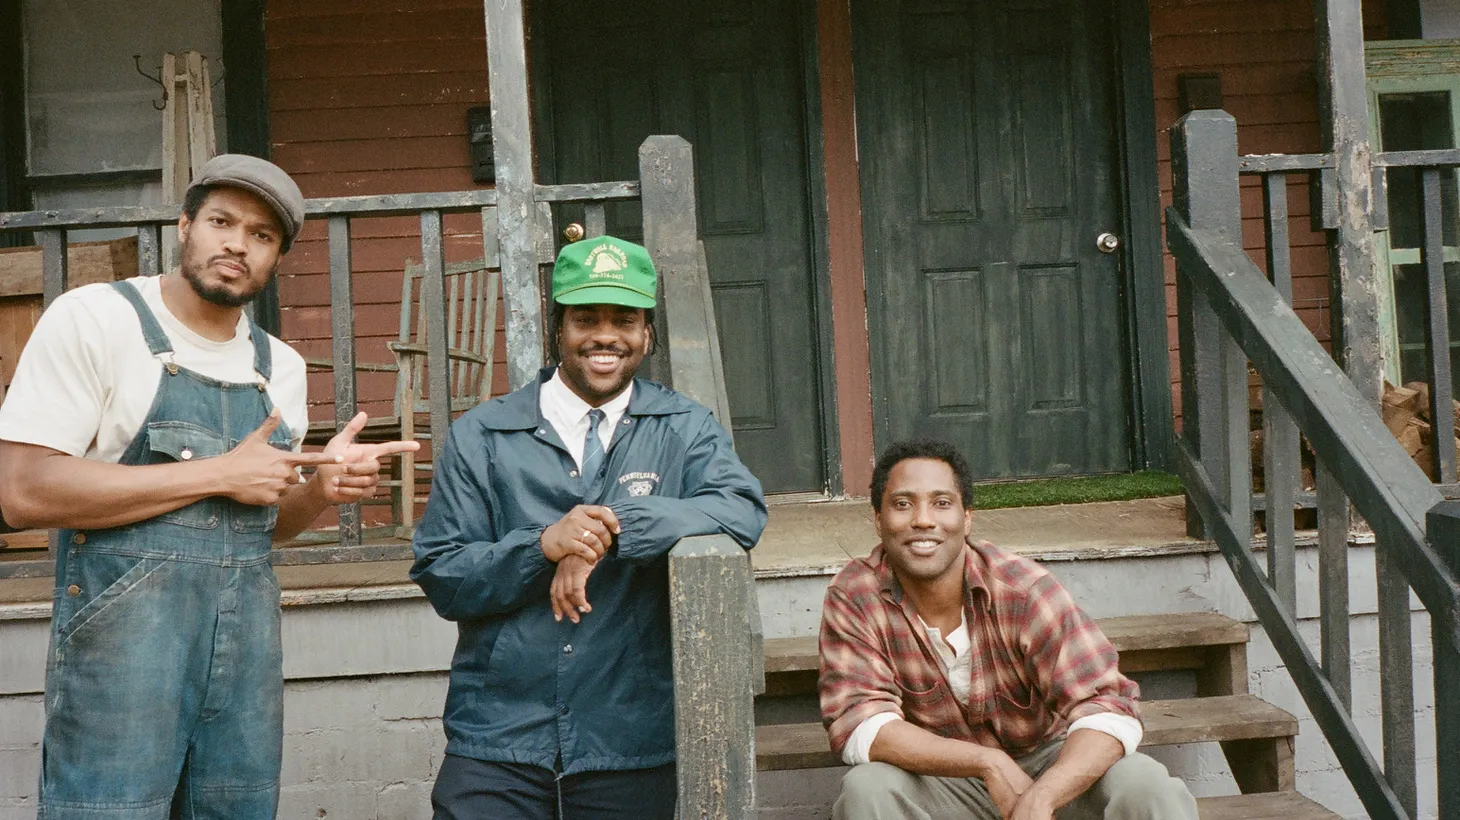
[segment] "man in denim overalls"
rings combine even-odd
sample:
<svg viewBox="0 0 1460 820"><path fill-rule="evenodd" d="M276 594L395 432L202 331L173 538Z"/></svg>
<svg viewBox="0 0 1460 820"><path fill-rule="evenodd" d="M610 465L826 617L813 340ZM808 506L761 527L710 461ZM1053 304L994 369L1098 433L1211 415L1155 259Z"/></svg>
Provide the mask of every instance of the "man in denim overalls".
<svg viewBox="0 0 1460 820"><path fill-rule="evenodd" d="M222 155L205 164L188 192L178 225L182 266L164 276L88 286L63 295L45 312L24 352L0 415L0 508L8 525L19 528L49 527L61 529L48 664L39 817L43 820L140 820L167 817L266 820L276 813L282 744L282 686L279 587L269 562L271 540L296 535L330 505L352 502L374 492L380 457L416 447L416 443L356 444L365 416L357 416L320 454L297 452L307 422L303 359L247 319L242 308L265 287L304 222L304 202L298 187L280 168L252 156ZM307 482L297 470L306 464L318 468Z"/></svg>

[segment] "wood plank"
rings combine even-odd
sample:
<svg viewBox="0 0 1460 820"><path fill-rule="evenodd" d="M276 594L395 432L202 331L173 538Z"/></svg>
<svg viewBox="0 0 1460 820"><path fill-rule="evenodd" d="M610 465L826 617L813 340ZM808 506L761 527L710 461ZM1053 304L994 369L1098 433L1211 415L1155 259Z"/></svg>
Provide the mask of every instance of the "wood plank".
<svg viewBox="0 0 1460 820"><path fill-rule="evenodd" d="M1283 792L1204 798L1196 800L1201 820L1336 820L1341 816L1331 812L1319 804L1295 792Z"/></svg>
<svg viewBox="0 0 1460 820"><path fill-rule="evenodd" d="M1129 616L1101 619L1095 621L1121 655L1165 650L1244 644L1249 640L1249 625L1216 613L1196 612L1161 615ZM766 639L766 674L818 669L817 639L814 635L803 637ZM1147 671L1157 668L1173 668L1142 665L1137 671ZM1189 665L1174 668L1194 668Z"/></svg>
<svg viewBox="0 0 1460 820"><path fill-rule="evenodd" d="M1298 729L1297 719L1287 712L1252 695L1230 696L1143 702L1141 706L1145 731L1142 747L1199 742L1281 740L1296 736ZM824 728L817 722L756 727L757 768L764 771L837 766L841 761L832 754Z"/></svg>
<svg viewBox="0 0 1460 820"><path fill-rule="evenodd" d="M96 242L68 243L67 249L68 267L68 287L72 288L87 284L110 281L137 276L137 237L126 237L115 240ZM42 270L43 264L41 247L36 246L0 249L0 297L38 296L43 293Z"/></svg>

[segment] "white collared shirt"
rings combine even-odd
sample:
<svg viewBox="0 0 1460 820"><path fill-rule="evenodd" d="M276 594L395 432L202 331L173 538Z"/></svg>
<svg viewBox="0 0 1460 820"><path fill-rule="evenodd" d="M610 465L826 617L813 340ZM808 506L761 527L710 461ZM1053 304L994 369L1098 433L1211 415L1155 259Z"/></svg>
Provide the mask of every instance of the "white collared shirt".
<svg viewBox="0 0 1460 820"><path fill-rule="evenodd" d="M583 452L589 427L588 412L593 408L565 384L559 368L540 389L539 406L544 419L549 422L573 457L578 467L582 467ZM606 416L599 425L598 432L605 454L616 428L630 403L633 386L632 381L621 393L599 406Z"/></svg>

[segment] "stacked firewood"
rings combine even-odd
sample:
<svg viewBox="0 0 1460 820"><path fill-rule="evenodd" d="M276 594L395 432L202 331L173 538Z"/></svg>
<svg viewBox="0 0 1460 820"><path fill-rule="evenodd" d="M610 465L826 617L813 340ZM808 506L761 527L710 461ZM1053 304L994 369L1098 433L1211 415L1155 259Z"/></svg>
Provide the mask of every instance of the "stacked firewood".
<svg viewBox="0 0 1460 820"><path fill-rule="evenodd" d="M1399 388L1386 383L1382 403L1382 416L1385 424L1408 454L1432 481L1436 480L1434 450L1436 446L1455 447L1460 444L1460 401L1453 401L1450 418L1444 419L1437 425L1432 417L1429 387L1425 382L1413 381ZM1436 428L1441 431L1437 443Z"/></svg>

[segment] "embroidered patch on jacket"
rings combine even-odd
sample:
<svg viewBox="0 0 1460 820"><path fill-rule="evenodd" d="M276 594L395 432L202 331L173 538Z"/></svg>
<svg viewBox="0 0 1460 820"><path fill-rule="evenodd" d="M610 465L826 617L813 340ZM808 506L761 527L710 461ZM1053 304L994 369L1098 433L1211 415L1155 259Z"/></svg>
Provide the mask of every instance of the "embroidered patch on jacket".
<svg viewBox="0 0 1460 820"><path fill-rule="evenodd" d="M647 472L633 472L624 474L618 478L618 484L626 485L626 490L631 497L642 497L652 494L656 486L660 481L660 477L657 473Z"/></svg>

